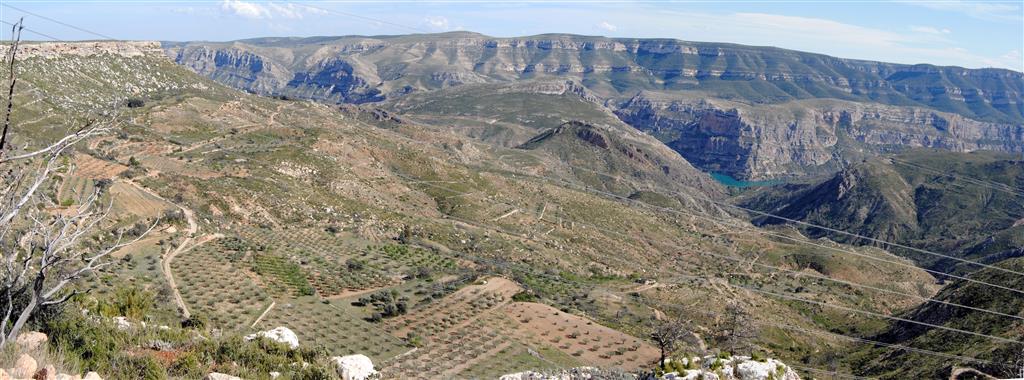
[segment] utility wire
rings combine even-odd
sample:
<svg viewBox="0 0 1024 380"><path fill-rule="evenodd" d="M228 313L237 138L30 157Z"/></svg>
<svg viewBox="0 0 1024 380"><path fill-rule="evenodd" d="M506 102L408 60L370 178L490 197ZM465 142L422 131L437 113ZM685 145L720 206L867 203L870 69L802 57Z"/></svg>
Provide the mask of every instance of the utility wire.
<svg viewBox="0 0 1024 380"><path fill-rule="evenodd" d="M51 35L46 34L26 27L23 28L23 30L39 36L59 42L64 42L60 39ZM10 26L14 26L16 24L4 20L0 20L0 23Z"/></svg>
<svg viewBox="0 0 1024 380"><path fill-rule="evenodd" d="M855 255L873 260L920 270L939 276L952 278L1009 291L1024 295L1024 290L1018 289L957 275L919 267L908 263L883 259L852 250L828 246L771 232L756 228L748 228L748 230L801 243ZM658 206L612 193L574 184L565 180L551 177L537 176L528 173L514 172L520 175L559 182L582 191L586 191L616 199L624 202L642 205L646 207L666 212L689 216L719 222L706 215L666 207ZM674 191L675 196L688 196ZM600 173L617 179L623 181L618 177ZM589 171L589 169L577 168ZM594 171L590 172L599 173Z"/></svg>
<svg viewBox="0 0 1024 380"><path fill-rule="evenodd" d="M885 245L892 247L896 247L920 253L952 260L964 263L1013 274L1024 277L1024 272L1017 271L966 259L908 246L837 229L794 219L781 216L770 213L728 203L714 199L702 194L690 194L689 196L722 206L789 222L857 238ZM586 171L611 178L621 180L620 177L584 168L571 165L567 165L568 167Z"/></svg>
<svg viewBox="0 0 1024 380"><path fill-rule="evenodd" d="M302 5L302 6L323 11L325 12L363 20L383 24L419 33L432 33L426 30L392 22L385 20L370 17L352 13L310 5L304 2L297 2Z"/></svg>
<svg viewBox="0 0 1024 380"><path fill-rule="evenodd" d="M93 35L106 39L112 40L116 40L118 39L98 32L93 31L83 28L67 23L42 15L32 12L7 4L0 4L0 6L6 7L11 9L49 21L56 23L60 25Z"/></svg>
<svg viewBox="0 0 1024 380"><path fill-rule="evenodd" d="M871 286L833 278L822 275L816 275L761 263L752 262L751 264L799 276L811 277L855 287L904 296L918 299L922 301L936 303L1015 319L1024 320L1024 317L987 309L969 306L965 305L898 291ZM621 232L607 229L590 224L581 223L579 224L605 233L612 234L635 240L635 236L628 235ZM740 263L747 263L746 259L727 255L716 254L702 251L697 251L700 254L722 259L726 259ZM422 181L418 182L433 187L438 188L461 195L467 195L472 193L459 192L453 189ZM741 227L723 219L711 220L712 221L736 227ZM556 222L539 218L539 220L555 224ZM411 178L399 175L399 177L416 182ZM523 208L508 204L518 209ZM555 212L560 216L568 216ZM466 181L460 184L468 184ZM664 246L665 242L659 242Z"/></svg>
<svg viewBox="0 0 1024 380"><path fill-rule="evenodd" d="M794 300L826 307L836 308L842 310L867 315L874 317L921 325L932 328L970 335L989 338L998 341L1010 343L1023 343L1016 340L991 335L912 320L860 309L841 306L764 290L729 283L727 281L723 285L786 299ZM420 182L425 185L441 189L458 194L470 194L432 183ZM623 236L627 235L617 232L613 232L587 223L576 223L579 225L588 227L599 231L617 233ZM658 241L649 240L646 242L669 248L670 251L675 249L673 245ZM712 284L711 277L686 275L685 277L701 280ZM488 226L483 228L508 233L501 228ZM394 174L400 178L411 180L416 179L400 174ZM888 343L872 341L861 338L853 338L883 345ZM509 205L506 203L483 200L487 203ZM981 359L961 357L973 361L984 361ZM536 238L523 237L541 244ZM951 354L943 354L944 358L948 358ZM914 349L922 353L927 350ZM468 223L476 225L476 221Z"/></svg>

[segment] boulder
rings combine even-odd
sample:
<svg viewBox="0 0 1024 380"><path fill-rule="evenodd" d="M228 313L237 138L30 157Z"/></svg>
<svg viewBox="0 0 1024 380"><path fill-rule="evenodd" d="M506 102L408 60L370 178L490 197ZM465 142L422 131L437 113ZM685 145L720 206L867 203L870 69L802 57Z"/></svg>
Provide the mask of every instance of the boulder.
<svg viewBox="0 0 1024 380"><path fill-rule="evenodd" d="M242 380L241 378L234 376L226 374L213 372L204 377L204 380Z"/></svg>
<svg viewBox="0 0 1024 380"><path fill-rule="evenodd" d="M10 375L15 378L30 378L35 375L38 368L38 365L35 359L26 354L22 354L16 361L14 366L11 371Z"/></svg>
<svg viewBox="0 0 1024 380"><path fill-rule="evenodd" d="M126 330L130 329L132 325L131 324L127 318L122 316L118 316L120 317L114 317L113 320L116 326L119 330Z"/></svg>
<svg viewBox="0 0 1024 380"><path fill-rule="evenodd" d="M79 375L59 374L56 376L56 380L82 380L82 377Z"/></svg>
<svg viewBox="0 0 1024 380"><path fill-rule="evenodd" d="M274 329L253 334L246 336L245 339L247 341L263 337L267 338L276 342L287 344L292 349L298 348L299 344L297 335L290 329L282 326Z"/></svg>
<svg viewBox="0 0 1024 380"><path fill-rule="evenodd" d="M89 372L84 376L83 380L104 380L95 372Z"/></svg>
<svg viewBox="0 0 1024 380"><path fill-rule="evenodd" d="M358 354L339 357L333 357L332 360L335 365L337 373L343 380L364 380L377 373L370 358L364 355Z"/></svg>
<svg viewBox="0 0 1024 380"><path fill-rule="evenodd" d="M736 365L735 373L737 378L743 380L765 380L769 379L778 380L795 380L800 378L795 371L781 362L773 359L768 359L764 362L749 360Z"/></svg>
<svg viewBox="0 0 1024 380"><path fill-rule="evenodd" d="M56 380L57 371L53 365L47 365L46 367L39 370L33 377L34 380Z"/></svg>
<svg viewBox="0 0 1024 380"><path fill-rule="evenodd" d="M39 346L48 341L47 335L43 333L34 331L19 334L16 340L16 344L23 350L30 351L37 349Z"/></svg>
<svg viewBox="0 0 1024 380"><path fill-rule="evenodd" d="M800 380L799 374L780 361L773 359L766 359L762 361L753 360L749 357L743 356L735 356L727 358L718 358L714 356L706 356L702 358L697 357L685 359L689 361L693 361L703 369L684 370L679 373L674 372L668 373L661 377L662 380L768 380ZM707 368L717 361L720 366L718 370L712 371Z"/></svg>
<svg viewBox="0 0 1024 380"><path fill-rule="evenodd" d="M276 379L281 376L281 373L279 372L269 372L269 377L270 375L271 379Z"/></svg>

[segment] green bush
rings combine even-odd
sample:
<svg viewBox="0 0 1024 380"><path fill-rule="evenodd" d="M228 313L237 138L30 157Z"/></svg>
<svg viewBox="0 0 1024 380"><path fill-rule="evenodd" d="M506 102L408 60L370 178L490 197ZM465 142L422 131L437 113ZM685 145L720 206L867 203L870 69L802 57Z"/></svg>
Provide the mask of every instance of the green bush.
<svg viewBox="0 0 1024 380"><path fill-rule="evenodd" d="M154 308L156 295L152 292L135 287L119 287L116 290L112 299L99 301L97 307L99 314L106 317L124 316L136 320L143 320L147 314Z"/></svg>
<svg viewBox="0 0 1024 380"><path fill-rule="evenodd" d="M110 364L110 368L104 374L107 378L114 379L134 379L161 380L167 378L167 373L161 364L156 361L153 357L144 355L131 355L124 353L120 355L115 356Z"/></svg>
<svg viewBox="0 0 1024 380"><path fill-rule="evenodd" d="M753 351L751 355L751 359L755 361L762 362L766 362L767 360L766 354L760 351Z"/></svg>
<svg viewBox="0 0 1024 380"><path fill-rule="evenodd" d="M189 352L180 356L174 361L169 369L172 376L186 378L200 378L205 375L206 370L203 367L198 356L195 353Z"/></svg>
<svg viewBox="0 0 1024 380"><path fill-rule="evenodd" d="M512 296L512 299L515 302L534 302L538 299L533 293L526 291L522 291Z"/></svg>

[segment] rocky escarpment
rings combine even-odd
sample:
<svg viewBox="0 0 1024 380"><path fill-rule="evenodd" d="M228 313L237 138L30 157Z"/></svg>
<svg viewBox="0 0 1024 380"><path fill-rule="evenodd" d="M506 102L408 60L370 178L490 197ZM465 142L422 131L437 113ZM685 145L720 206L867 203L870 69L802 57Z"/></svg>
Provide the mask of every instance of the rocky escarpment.
<svg viewBox="0 0 1024 380"><path fill-rule="evenodd" d="M84 41L82 42L57 42L23 43L19 46L18 57L24 59L36 57L51 58L56 58L72 56L91 56L108 54L124 57L139 57L147 55L160 56L162 51L160 43L155 41Z"/></svg>
<svg viewBox="0 0 1024 380"><path fill-rule="evenodd" d="M664 39L619 39L570 35L545 35L511 38L497 38L464 32L438 34L376 37L265 38L222 43L164 43L165 51L179 63L216 80L255 92L306 96L333 101L358 102L398 96L411 92L438 89L470 83L501 82L552 76L577 79L603 98L628 98L640 90L700 90L709 96L758 103L780 103L797 99L828 98L928 107L977 119L1005 122L1024 122L1024 103L1020 102L1024 87L1024 74L1008 70L906 65L844 59L781 49L718 43L703 43Z"/></svg>
<svg viewBox="0 0 1024 380"><path fill-rule="evenodd" d="M695 166L707 171L721 172L741 179L760 179L828 173L862 158L865 153L913 148L935 148L957 152L988 150L1007 152L1024 152L1024 126L1012 123L981 122L956 114L918 107L905 107L824 99L802 100L770 105L752 105L722 100L689 97L679 93L655 93L646 92L637 95L622 104L615 112L625 122L655 136L680 153Z"/></svg>

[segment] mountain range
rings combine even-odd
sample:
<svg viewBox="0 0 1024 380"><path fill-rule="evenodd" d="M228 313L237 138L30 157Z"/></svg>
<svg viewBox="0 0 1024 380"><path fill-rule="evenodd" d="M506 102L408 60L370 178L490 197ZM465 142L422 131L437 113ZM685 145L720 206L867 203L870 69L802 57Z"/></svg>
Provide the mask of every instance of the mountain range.
<svg viewBox="0 0 1024 380"><path fill-rule="evenodd" d="M227 42L164 42L163 48L176 62L219 82L254 93L345 103L396 101L406 96L468 85L484 86L557 79L569 81L581 96L603 105L625 122L662 140L703 171L718 172L742 179L784 178L831 173L862 157L861 151L878 152L914 147L928 147L963 152L983 149L1024 153L1024 101L1024 73L1007 70L895 64L848 59L768 47L658 39L627 39L554 34L500 39L464 31L441 34L252 39Z"/></svg>

